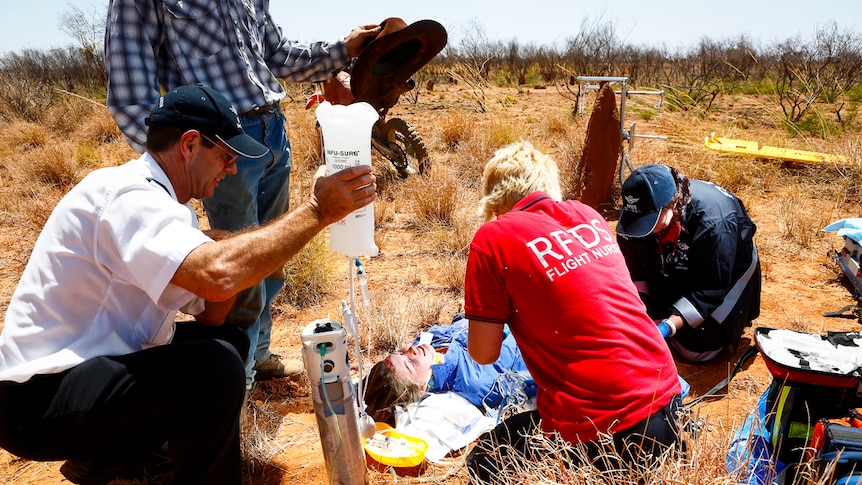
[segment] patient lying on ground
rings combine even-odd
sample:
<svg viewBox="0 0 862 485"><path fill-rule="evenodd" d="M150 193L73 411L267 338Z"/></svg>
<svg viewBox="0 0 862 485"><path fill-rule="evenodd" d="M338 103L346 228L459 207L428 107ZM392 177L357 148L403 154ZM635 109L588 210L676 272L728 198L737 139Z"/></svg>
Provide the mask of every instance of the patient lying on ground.
<svg viewBox="0 0 862 485"><path fill-rule="evenodd" d="M419 401L429 393L453 392L463 397L484 412L497 412L502 405L516 401L520 404L526 399L535 395L535 384L530 377L514 338L506 331L499 359L492 364L481 365L472 360L467 351L467 320L460 314L453 319L452 325L436 325L427 332L432 338L426 344L422 336L417 337L414 344L388 356L373 366L367 377L365 394L366 412L376 421L395 426L396 409Z"/></svg>

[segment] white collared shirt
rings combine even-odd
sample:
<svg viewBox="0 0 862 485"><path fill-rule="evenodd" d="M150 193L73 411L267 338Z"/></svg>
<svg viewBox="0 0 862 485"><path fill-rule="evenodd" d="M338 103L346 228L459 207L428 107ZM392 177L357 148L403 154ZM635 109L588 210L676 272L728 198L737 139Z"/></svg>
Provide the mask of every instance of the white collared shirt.
<svg viewBox="0 0 862 485"><path fill-rule="evenodd" d="M7 310L3 331L0 335L0 380L24 382L34 375L60 372L97 356L120 355L171 342L175 318L179 309L195 315L203 310L203 300L185 289L172 285L170 281L180 264L193 249L211 240L199 230L197 216L189 204L179 204L167 177L152 157L146 154L121 166L97 170L88 175L60 201L43 228Z"/></svg>

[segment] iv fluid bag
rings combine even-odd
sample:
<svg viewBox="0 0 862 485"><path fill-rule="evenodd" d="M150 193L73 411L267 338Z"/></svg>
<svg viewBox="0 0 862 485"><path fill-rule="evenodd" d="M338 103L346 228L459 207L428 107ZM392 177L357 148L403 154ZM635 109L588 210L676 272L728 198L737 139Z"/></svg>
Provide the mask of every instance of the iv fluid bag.
<svg viewBox="0 0 862 485"><path fill-rule="evenodd" d="M322 102L315 112L322 131L324 152L326 167L326 174L330 175L346 168L361 165L371 165L371 129L380 116L369 103L360 102L349 105L334 105L328 102ZM374 209L373 203L356 210L342 220L330 225L330 248L349 257L368 256L377 256L378 249L374 242Z"/></svg>

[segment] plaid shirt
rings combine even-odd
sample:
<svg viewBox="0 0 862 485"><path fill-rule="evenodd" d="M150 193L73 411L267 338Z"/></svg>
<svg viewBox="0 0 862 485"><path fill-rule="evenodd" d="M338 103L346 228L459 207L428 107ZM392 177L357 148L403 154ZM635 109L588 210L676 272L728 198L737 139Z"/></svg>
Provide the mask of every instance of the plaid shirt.
<svg viewBox="0 0 862 485"><path fill-rule="evenodd" d="M159 99L161 88L169 90L182 85L202 83L224 94L240 113L279 101L286 95L278 77L290 81L321 81L329 78L350 60L343 41L301 44L284 39L280 28L271 18L268 10L269 0L110 0L105 41L105 63L108 82L107 105L114 119L134 149L143 153L146 139L145 118Z"/></svg>

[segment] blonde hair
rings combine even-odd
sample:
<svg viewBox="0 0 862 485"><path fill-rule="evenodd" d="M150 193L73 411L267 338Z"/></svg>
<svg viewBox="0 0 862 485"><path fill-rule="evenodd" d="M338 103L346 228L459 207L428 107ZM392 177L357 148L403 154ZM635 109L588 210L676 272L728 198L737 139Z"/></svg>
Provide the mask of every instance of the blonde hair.
<svg viewBox="0 0 862 485"><path fill-rule="evenodd" d="M501 209L509 210L519 201L534 191L542 191L558 202L562 199L557 164L552 158L534 148L532 144L526 141L519 141L498 149L492 158L486 163L483 174L484 188L479 211L480 216L484 216L486 222L493 219Z"/></svg>

